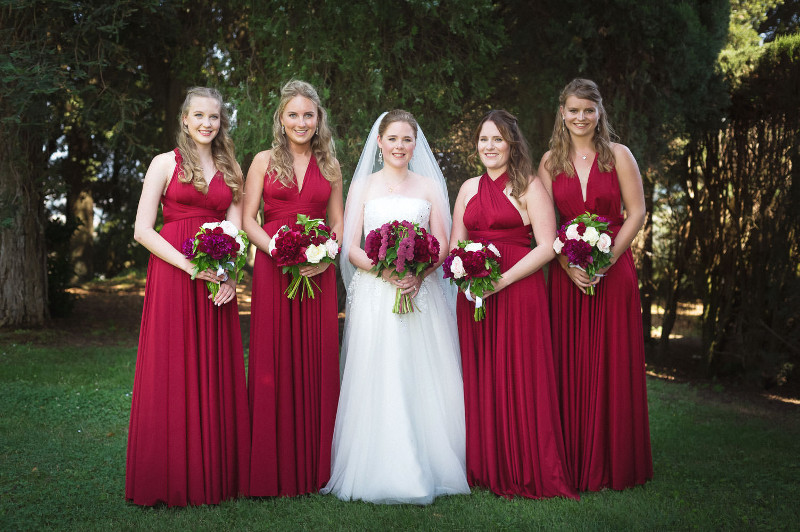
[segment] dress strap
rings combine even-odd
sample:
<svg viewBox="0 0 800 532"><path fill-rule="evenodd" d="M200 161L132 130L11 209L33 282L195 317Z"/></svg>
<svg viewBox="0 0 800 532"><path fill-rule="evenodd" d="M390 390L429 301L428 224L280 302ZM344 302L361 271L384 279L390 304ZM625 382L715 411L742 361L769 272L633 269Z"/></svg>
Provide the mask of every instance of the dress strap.
<svg viewBox="0 0 800 532"><path fill-rule="evenodd" d="M504 190L506 185L510 179L506 171L497 178L493 180L488 175L488 173L485 173L487 179L493 183L500 191Z"/></svg>

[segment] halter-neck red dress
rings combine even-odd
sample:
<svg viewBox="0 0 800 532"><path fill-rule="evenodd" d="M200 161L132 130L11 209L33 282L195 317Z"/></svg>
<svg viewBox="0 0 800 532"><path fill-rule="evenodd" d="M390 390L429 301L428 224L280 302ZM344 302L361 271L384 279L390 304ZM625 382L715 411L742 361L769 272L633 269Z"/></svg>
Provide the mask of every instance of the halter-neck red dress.
<svg viewBox="0 0 800 532"><path fill-rule="evenodd" d="M631 251L627 250L607 272L596 288L595 296L583 295L556 261L550 264L550 299L554 349L559 373L562 417L566 449L575 488L582 490L621 489L646 482L653 474L648 416L641 307L637 276ZM560 174L552 182L553 197L563 225L586 211L611 219L612 240L623 224L620 187L616 170L600 172L596 155L587 182L587 197L584 201L579 178Z"/></svg>
<svg viewBox="0 0 800 532"><path fill-rule="evenodd" d="M468 302L462 292L458 295L457 314L464 382L467 440L467 472L469 484L486 487L501 496L539 498L559 496L577 498L576 492L570 485L562 438L544 276L540 270L486 299L486 318L478 322L473 321L474 303ZM509 178L505 173L494 181L485 173L480 179L478 192L467 204L463 218L470 240L482 240L493 243L501 253L501 270L506 271L531 251L531 225L524 225L518 210L502 192Z"/></svg>
<svg viewBox="0 0 800 532"><path fill-rule="evenodd" d="M256 254L253 277L248 378L252 432L250 491L251 496L289 496L316 492L327 483L331 472L331 449L339 390L339 361L337 292L334 267L330 265L324 273L313 278L319 289L314 288L315 298L302 299L299 293L292 301L284 293L293 276L284 274L273 259L260 250ZM265 222L262 228L272 237L282 225L296 222L298 213L325 220L331 187L318 168L316 159L312 156L300 191L296 185L285 187L268 172L264 179L263 197Z"/></svg>
<svg viewBox="0 0 800 532"><path fill-rule="evenodd" d="M127 454L126 498L139 505L166 504L170 506L213 504L237 495L246 495L249 469L250 438L241 331L236 300L217 308L209 298L205 281L194 280L185 272L151 254L148 266L144 305L134 381ZM180 153L175 149L176 166L162 202L164 225L159 234L180 251L183 242L196 234L203 223L223 221L233 193L218 172L211 181L206 195L197 191L192 184L181 182L178 176L182 174Z"/></svg>

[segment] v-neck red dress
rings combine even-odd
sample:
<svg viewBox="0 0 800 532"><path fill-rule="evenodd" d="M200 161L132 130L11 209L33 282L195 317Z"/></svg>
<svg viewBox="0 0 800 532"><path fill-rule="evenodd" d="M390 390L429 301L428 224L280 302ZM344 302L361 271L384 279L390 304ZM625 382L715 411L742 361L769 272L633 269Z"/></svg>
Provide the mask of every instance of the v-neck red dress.
<svg viewBox="0 0 800 532"><path fill-rule="evenodd" d="M456 304L464 384L467 440L467 474L470 485L486 487L501 496L539 498L559 496L577 498L576 492L570 485L562 437L544 276L541 269L486 299L486 318L478 323L473 320L474 305L460 293ZM504 174L494 181L485 173L480 179L478 192L467 204L463 218L470 240L482 240L493 243L500 251L502 272L508 270L531 250L531 225L524 225L520 214L503 192L508 176Z"/></svg>
<svg viewBox="0 0 800 532"><path fill-rule="evenodd" d="M248 380L252 434L252 448L249 492L251 496L289 496L316 492L327 483L331 470L331 449L339 390L338 331L337 291L333 266L312 279L319 286L314 299L297 297L292 301L284 294L292 277L290 273L284 274L273 259L260 250L256 254L253 277ZM268 172L264 179L263 197L265 221L264 229L271 237L282 225L296 222L298 213L325 220L331 187L318 168L316 159L312 156L300 191L297 186L285 187Z"/></svg>
<svg viewBox="0 0 800 532"><path fill-rule="evenodd" d="M575 488L582 490L621 489L646 482L653 474L648 417L643 336L640 299L637 276L631 251L627 250L608 271L597 286L595 296L583 295L556 261L550 264L550 299L554 349L557 358L565 445ZM588 177L585 202L579 178L560 174L553 179L552 190L562 225L585 212L601 215L611 220L612 241L624 222L617 171L600 172L596 156Z"/></svg>
<svg viewBox="0 0 800 532"><path fill-rule="evenodd" d="M209 298L205 281L194 280L185 272L151 254L149 262L135 373L128 438L125 497L136 504L179 506L220 503L224 499L247 494L250 438L241 331L236 299L218 308ZM176 166L162 201L164 224L159 234L178 250L186 239L194 236L204 223L224 221L233 194L219 173L211 180L206 194L197 191L192 184L180 182L181 156L175 149Z"/></svg>

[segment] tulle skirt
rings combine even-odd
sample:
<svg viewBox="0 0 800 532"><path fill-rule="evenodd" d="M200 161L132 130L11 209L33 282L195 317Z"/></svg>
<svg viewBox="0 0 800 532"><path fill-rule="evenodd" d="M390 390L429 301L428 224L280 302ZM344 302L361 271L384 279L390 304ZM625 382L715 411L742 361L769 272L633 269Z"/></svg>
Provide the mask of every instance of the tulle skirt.
<svg viewBox="0 0 800 532"><path fill-rule="evenodd" d="M394 286L368 272L357 271L348 290L347 319L343 348L344 363L342 384L334 434L332 476L323 493L331 492L341 499L359 499L376 503L399 504L429 504L437 495L470 493L465 474L465 429L463 391L455 316L452 308L446 304L441 284L430 278L426 279L414 301L418 308L416 312L400 315L391 312L396 292Z"/></svg>

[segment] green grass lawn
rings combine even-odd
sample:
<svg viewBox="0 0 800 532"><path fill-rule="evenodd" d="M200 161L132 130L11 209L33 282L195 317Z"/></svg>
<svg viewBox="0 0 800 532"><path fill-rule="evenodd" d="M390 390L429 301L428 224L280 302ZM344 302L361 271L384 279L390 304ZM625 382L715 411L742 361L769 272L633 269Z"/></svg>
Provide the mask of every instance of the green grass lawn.
<svg viewBox="0 0 800 532"><path fill-rule="evenodd" d="M334 497L318 495L278 499L241 499L216 506L177 509L136 507L124 501L125 452L128 416L136 353L132 347L39 347L29 344L14 344L0 336L0 530L62 529L89 530L331 530L371 529L478 530L628 530L699 530L800 529L800 443L800 407L773 410L735 400L721 392L651 379L648 383L655 478L645 486L619 492L584 493L580 502L565 500L506 500L477 488L470 496L441 497L428 507L388 506L342 502Z"/></svg>

